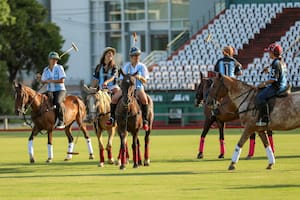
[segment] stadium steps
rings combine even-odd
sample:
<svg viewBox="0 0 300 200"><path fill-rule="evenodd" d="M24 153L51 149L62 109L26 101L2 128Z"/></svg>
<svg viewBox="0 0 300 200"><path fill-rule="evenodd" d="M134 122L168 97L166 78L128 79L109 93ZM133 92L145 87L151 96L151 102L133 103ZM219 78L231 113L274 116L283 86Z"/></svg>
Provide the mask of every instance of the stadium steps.
<svg viewBox="0 0 300 200"><path fill-rule="evenodd" d="M254 39L250 39L248 44L244 44L242 49L238 51L238 55L236 57L239 62L245 67L252 62L254 58L263 56L263 49L267 47L269 44L280 40L281 36L283 36L295 22L300 20L300 8L284 8L282 13L277 14L275 18L272 19L270 24L267 24L266 28L260 30L260 33L254 35Z"/></svg>

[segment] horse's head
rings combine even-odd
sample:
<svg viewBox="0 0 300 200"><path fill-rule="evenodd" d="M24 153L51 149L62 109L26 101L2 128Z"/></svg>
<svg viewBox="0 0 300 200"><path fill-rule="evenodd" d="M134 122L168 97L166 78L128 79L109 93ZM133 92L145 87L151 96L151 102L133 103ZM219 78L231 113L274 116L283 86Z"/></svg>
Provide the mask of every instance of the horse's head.
<svg viewBox="0 0 300 200"><path fill-rule="evenodd" d="M203 76L201 72L200 74L201 78L200 83L197 88L195 98L195 106L198 107L202 104L205 103L207 96L208 91L212 83L212 80L207 78L203 78Z"/></svg>
<svg viewBox="0 0 300 200"><path fill-rule="evenodd" d="M224 83L224 78L226 78L219 73L218 73L215 75L217 76L212 79L212 83L207 93L207 99L206 104L209 106L213 109L214 109L219 106L220 103L219 103L221 99L227 95L228 95L228 89Z"/></svg>
<svg viewBox="0 0 300 200"><path fill-rule="evenodd" d="M87 94L86 99L87 106L88 112L88 118L91 119L95 119L97 116L97 108L99 104L99 89L97 88L88 87L85 85L83 85L83 91Z"/></svg>
<svg viewBox="0 0 300 200"><path fill-rule="evenodd" d="M130 102L130 96L131 98L134 94L135 87L135 74L136 76L138 72L137 72L133 74L126 74L122 71L124 70L120 70L120 72L123 76L123 79L121 83L121 87L123 99L124 102L122 103L129 104Z"/></svg>
<svg viewBox="0 0 300 200"><path fill-rule="evenodd" d="M21 84L15 81L14 83L15 95L15 112L17 115L21 115L21 114L25 113L26 108L29 101L29 96L26 92L25 87Z"/></svg>

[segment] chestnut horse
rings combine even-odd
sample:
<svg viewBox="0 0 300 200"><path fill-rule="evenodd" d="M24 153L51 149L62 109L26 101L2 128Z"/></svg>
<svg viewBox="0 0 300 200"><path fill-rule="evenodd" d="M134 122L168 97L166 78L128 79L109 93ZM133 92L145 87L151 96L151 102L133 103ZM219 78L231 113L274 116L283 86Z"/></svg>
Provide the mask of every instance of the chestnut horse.
<svg viewBox="0 0 300 200"><path fill-rule="evenodd" d="M120 147L120 169L124 169L127 162L126 153L127 140L128 132L132 133L133 141L132 145L133 155L133 167L138 168L142 163L142 158L140 150L140 143L138 137L138 133L143 124L141 108L135 96L135 79L134 75L126 74L121 70L120 71L123 76L123 79L121 83L122 96L117 105L116 110L116 115L117 129L121 140ZM149 138L152 128L154 115L153 114L153 104L152 100L149 95L147 95L149 104L148 105L149 110L148 114L149 130L145 132L144 143L145 141L144 160L144 166L149 166L150 162L149 151Z"/></svg>
<svg viewBox="0 0 300 200"><path fill-rule="evenodd" d="M48 139L48 159L45 161L49 163L52 162L53 156L53 150L52 141L53 131L55 127L56 118L54 109L47 95L38 92L22 84L16 82L14 83L15 93L15 113L21 115L21 114L26 115L27 107L31 107L31 118L34 124L28 143L28 151L30 159L30 163L35 163L34 155L33 142L34 138L40 131L45 130L47 131ZM83 133L87 143L89 152L89 160L94 158L92 146L91 139L87 131L86 126L83 121L86 115L86 108L84 104L80 98L75 96L67 96L64 101L64 110L65 133L68 138L68 142L69 142L67 154L65 161L71 160L73 154L75 154L73 151L74 148L73 137L71 133L71 130L73 122L76 121Z"/></svg>
<svg viewBox="0 0 300 200"><path fill-rule="evenodd" d="M107 126L105 122L109 120L110 116L110 108L111 98L107 91L105 90L100 90L96 88L89 88L85 85L84 84L83 89L87 94L86 100L88 112L89 117L87 118L92 119L92 120L98 141L99 153L100 159L99 166L102 167L104 166L104 151L106 148L108 160L108 164L114 164L114 159L112 155L112 146L113 138L115 134L115 126ZM102 137L102 133L106 130L108 134L108 139L106 147L105 148L104 143Z"/></svg>
<svg viewBox="0 0 300 200"><path fill-rule="evenodd" d="M270 112L270 118L271 120L267 126L261 127L256 126L256 122L258 118L258 112L255 105L255 98L258 92L257 88L230 77L218 74L213 80L213 83L209 91L207 101L208 105L212 105L222 98L228 95L232 99L238 110L241 122L244 127L244 130L236 146L232 157L232 161L228 169L230 170L234 170L239 159L243 145L248 139L253 132L258 132L266 150L269 163L266 169L271 169L275 163L275 158L269 143L265 130L291 130L300 127L300 109L298 105L300 105L300 93L296 92L289 94L285 97L277 98L271 98L270 100L274 106Z"/></svg>
<svg viewBox="0 0 300 200"><path fill-rule="evenodd" d="M203 130L200 139L197 158L202 160L204 150L205 138L211 126L215 121L217 125L219 130L220 154L217 158L224 158L225 150L224 134L225 122L227 122L239 119L237 108L228 96L222 98L220 104L215 111L214 116L212 113L212 109L205 104L205 100L208 94L209 89L212 83L212 79L208 78L204 78L202 73L199 74L201 78L200 83L197 88L196 93L195 106L198 107L202 104L204 105L204 115L205 117ZM247 159L251 159L254 155L255 143L255 132L250 136L249 151ZM268 136L273 152L274 152L273 148L273 144L272 131L268 131Z"/></svg>

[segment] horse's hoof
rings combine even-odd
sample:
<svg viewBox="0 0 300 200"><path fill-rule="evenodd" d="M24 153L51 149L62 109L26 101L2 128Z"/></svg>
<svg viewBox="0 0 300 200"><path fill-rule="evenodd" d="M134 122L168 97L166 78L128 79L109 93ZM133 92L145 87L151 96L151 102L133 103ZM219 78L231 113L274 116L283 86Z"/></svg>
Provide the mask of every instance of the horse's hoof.
<svg viewBox="0 0 300 200"><path fill-rule="evenodd" d="M235 170L236 169L235 164L236 163L231 163L229 167L228 166L228 170Z"/></svg>
<svg viewBox="0 0 300 200"><path fill-rule="evenodd" d="M126 168L124 164L121 164L120 166L120 170L125 170Z"/></svg>
<svg viewBox="0 0 300 200"><path fill-rule="evenodd" d="M134 163L133 168L139 168L139 164L138 163Z"/></svg>
<svg viewBox="0 0 300 200"><path fill-rule="evenodd" d="M246 158L246 160L251 160L253 156L248 155Z"/></svg>
<svg viewBox="0 0 300 200"><path fill-rule="evenodd" d="M142 160L139 160L138 163L139 166L142 166L143 165Z"/></svg>
<svg viewBox="0 0 300 200"><path fill-rule="evenodd" d="M92 154L89 155L89 160L93 160L94 159L94 155Z"/></svg>
<svg viewBox="0 0 300 200"><path fill-rule="evenodd" d="M201 152L199 152L197 156L197 159L203 159L203 153Z"/></svg>
<svg viewBox="0 0 300 200"><path fill-rule="evenodd" d="M150 159L146 159L148 160L144 160L144 166L150 166Z"/></svg>
<svg viewBox="0 0 300 200"><path fill-rule="evenodd" d="M52 163L52 158L48 158L46 161L46 163Z"/></svg>
<svg viewBox="0 0 300 200"><path fill-rule="evenodd" d="M223 159L224 158L224 154L220 154L218 157L219 159Z"/></svg>
<svg viewBox="0 0 300 200"><path fill-rule="evenodd" d="M68 158L68 157L63 160L65 161L69 161L73 158Z"/></svg>
<svg viewBox="0 0 300 200"><path fill-rule="evenodd" d="M119 159L115 161L115 165L120 166L121 166L121 160Z"/></svg>
<svg viewBox="0 0 300 200"><path fill-rule="evenodd" d="M269 170L273 168L273 164L268 164L267 168L265 168Z"/></svg>
<svg viewBox="0 0 300 200"><path fill-rule="evenodd" d="M35 162L34 158L30 158L30 162L31 164L35 163Z"/></svg>
<svg viewBox="0 0 300 200"><path fill-rule="evenodd" d="M98 167L102 167L100 168L104 167L104 162L100 162L98 166Z"/></svg>
<svg viewBox="0 0 300 200"><path fill-rule="evenodd" d="M111 165L115 163L114 159L112 158L110 159L108 159L107 164L111 164Z"/></svg>

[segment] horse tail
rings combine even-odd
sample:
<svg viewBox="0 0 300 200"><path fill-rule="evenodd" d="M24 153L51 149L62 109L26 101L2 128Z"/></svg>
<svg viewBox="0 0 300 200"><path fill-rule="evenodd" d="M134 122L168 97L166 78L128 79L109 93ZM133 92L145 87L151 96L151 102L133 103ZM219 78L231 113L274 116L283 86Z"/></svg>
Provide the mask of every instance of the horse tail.
<svg viewBox="0 0 300 200"><path fill-rule="evenodd" d="M154 119L154 105L152 100L150 96L148 95L147 94L148 102L148 120L150 129L152 129L152 127Z"/></svg>
<svg viewBox="0 0 300 200"><path fill-rule="evenodd" d="M76 97L76 103L78 106L78 120L81 122L83 122L83 120L86 116L86 107L84 103L81 99L82 98Z"/></svg>

